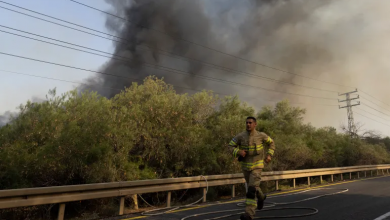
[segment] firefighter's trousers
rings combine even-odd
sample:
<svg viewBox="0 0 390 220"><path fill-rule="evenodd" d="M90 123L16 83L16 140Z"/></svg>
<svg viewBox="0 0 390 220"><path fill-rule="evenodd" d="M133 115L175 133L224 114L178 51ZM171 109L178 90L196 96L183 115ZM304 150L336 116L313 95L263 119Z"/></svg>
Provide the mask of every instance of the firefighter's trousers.
<svg viewBox="0 0 390 220"><path fill-rule="evenodd" d="M243 171L244 177L246 181L248 189L247 191L246 198L246 205L245 212L253 218L255 214L257 206L256 197L259 199L264 199L264 195L260 188L260 184L261 178L262 169L255 169L250 171L244 170Z"/></svg>

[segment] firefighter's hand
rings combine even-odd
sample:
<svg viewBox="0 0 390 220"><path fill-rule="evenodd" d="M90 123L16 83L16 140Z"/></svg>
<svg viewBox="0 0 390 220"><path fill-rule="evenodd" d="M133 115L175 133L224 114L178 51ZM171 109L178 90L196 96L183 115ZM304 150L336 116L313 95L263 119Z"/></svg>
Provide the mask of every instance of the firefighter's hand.
<svg viewBox="0 0 390 220"><path fill-rule="evenodd" d="M242 150L238 151L238 154L243 157L247 156L246 155L246 151Z"/></svg>
<svg viewBox="0 0 390 220"><path fill-rule="evenodd" d="M271 156L269 155L267 155L267 157L265 161L266 163L270 163L271 161Z"/></svg>

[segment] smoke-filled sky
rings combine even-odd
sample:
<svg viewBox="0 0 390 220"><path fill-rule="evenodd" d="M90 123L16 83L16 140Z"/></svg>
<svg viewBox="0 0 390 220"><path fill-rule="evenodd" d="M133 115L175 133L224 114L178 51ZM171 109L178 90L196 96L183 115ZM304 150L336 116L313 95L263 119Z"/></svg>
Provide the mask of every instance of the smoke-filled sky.
<svg viewBox="0 0 390 220"><path fill-rule="evenodd" d="M191 89L210 89L223 94L237 94L250 105L256 108L287 98L308 110L306 120L316 126L339 126L346 123L346 110L331 105L337 105L338 93L321 90L347 92L357 88L386 103L390 103L386 98L388 88L390 64L387 60L390 54L390 44L388 40L390 25L390 1L346 0L342 1L302 0L287 1L223 0L205 1L180 0L100 1L84 0L80 1L125 18L127 22L67 1L53 3L47 0L39 0L39 6L20 0L11 2L118 36L112 42L55 26L36 21L23 22L21 15L0 12L0 18L8 17L17 18L4 21L5 25L34 30L43 34L102 50L115 53L115 59L107 59L54 47L24 40L23 43L34 46L23 47L15 44L15 37L3 36L9 43L1 44L0 51L15 53L106 72L132 78L142 78L151 74L162 77L174 85ZM112 96L117 91L102 88L107 87L122 88L134 81L121 78L99 76L62 68L2 57L0 61L2 69L27 73L40 74L68 80L84 81L105 96ZM58 82L34 81L28 78L9 74L5 81L16 86L9 86L0 93L15 94L18 98L2 95L0 113L10 110L33 96L42 96L48 89L58 85L64 92L71 87ZM354 109L356 121L364 123L364 129L380 130L384 135L390 135L390 107L359 91L362 105ZM289 84L282 84L259 78L259 76L282 80ZM280 72L258 64L264 64L299 75ZM305 78L297 75L348 86L344 87ZM24 88L20 84L23 78L30 87ZM180 92L194 92L181 88L176 88ZM155 65L170 69L158 69ZM236 86L230 82L242 84ZM261 87L269 90L263 90L255 87ZM322 99L306 96L323 97ZM221 79L226 82L215 82ZM306 87L290 85L298 84Z"/></svg>

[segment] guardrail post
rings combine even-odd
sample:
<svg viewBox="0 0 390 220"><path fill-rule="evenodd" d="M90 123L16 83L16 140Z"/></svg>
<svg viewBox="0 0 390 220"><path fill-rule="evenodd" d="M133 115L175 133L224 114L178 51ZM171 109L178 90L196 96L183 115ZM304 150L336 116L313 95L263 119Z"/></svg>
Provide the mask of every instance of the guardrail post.
<svg viewBox="0 0 390 220"><path fill-rule="evenodd" d="M384 170L382 168L382 175L384 175Z"/></svg>
<svg viewBox="0 0 390 220"><path fill-rule="evenodd" d="M203 202L206 202L206 198L207 192L206 188L203 188Z"/></svg>
<svg viewBox="0 0 390 220"><path fill-rule="evenodd" d="M310 177L308 177L308 186L310 186Z"/></svg>
<svg viewBox="0 0 390 220"><path fill-rule="evenodd" d="M168 192L167 199L167 206L168 208L171 207L171 192Z"/></svg>
<svg viewBox="0 0 390 220"><path fill-rule="evenodd" d="M64 220L65 208L65 204L63 203L59 205L59 209L58 216L57 220Z"/></svg>
<svg viewBox="0 0 390 220"><path fill-rule="evenodd" d="M323 180L321 175L320 178L320 184L322 184Z"/></svg>
<svg viewBox="0 0 390 220"><path fill-rule="evenodd" d="M332 173L331 178L331 182L334 182L333 175Z"/></svg>
<svg viewBox="0 0 390 220"><path fill-rule="evenodd" d="M294 177L293 182L293 188L296 188L296 179Z"/></svg>
<svg viewBox="0 0 390 220"><path fill-rule="evenodd" d="M350 179L352 179L352 175L350 171Z"/></svg>
<svg viewBox="0 0 390 220"><path fill-rule="evenodd" d="M357 176L358 180L360 177L359 172L357 172L357 173L358 178Z"/></svg>
<svg viewBox="0 0 390 220"><path fill-rule="evenodd" d="M371 169L371 178L373 175L373 171Z"/></svg>
<svg viewBox="0 0 390 220"><path fill-rule="evenodd" d="M279 190L278 181L279 180L276 180L275 187L276 187L276 191Z"/></svg>
<svg viewBox="0 0 390 220"><path fill-rule="evenodd" d="M232 198L236 197L235 196L235 185L232 185Z"/></svg>
<svg viewBox="0 0 390 220"><path fill-rule="evenodd" d="M389 174L389 169L387 169L387 174Z"/></svg>
<svg viewBox="0 0 390 220"><path fill-rule="evenodd" d="M379 170L377 170L377 177L379 174Z"/></svg>
<svg viewBox="0 0 390 220"><path fill-rule="evenodd" d="M131 196L134 204L134 209L137 210L138 210L138 199L137 194L135 194Z"/></svg>
<svg viewBox="0 0 390 220"><path fill-rule="evenodd" d="M365 179L367 177L366 172L365 170L364 173Z"/></svg>
<svg viewBox="0 0 390 220"><path fill-rule="evenodd" d="M122 215L123 215L124 211L124 209L125 197L120 197L119 209L119 213L117 214Z"/></svg>
<svg viewBox="0 0 390 220"><path fill-rule="evenodd" d="M341 172L340 177L341 175L341 182L343 179L343 174Z"/></svg>

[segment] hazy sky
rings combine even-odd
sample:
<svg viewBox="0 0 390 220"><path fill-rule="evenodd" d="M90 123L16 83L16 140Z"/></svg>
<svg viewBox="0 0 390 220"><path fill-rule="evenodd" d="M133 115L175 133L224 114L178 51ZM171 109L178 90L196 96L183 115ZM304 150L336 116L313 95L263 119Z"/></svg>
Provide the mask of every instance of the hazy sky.
<svg viewBox="0 0 390 220"><path fill-rule="evenodd" d="M345 4L331 5L322 8L313 13L313 17L319 18L318 23L323 25L314 26L313 30L312 39L318 39L316 34L320 33L319 29L332 28L338 28L338 33L346 36L365 26L367 38L360 36L361 42L355 41L356 44L348 44L348 38L336 35L330 35L335 38L333 47L339 48L360 45L367 45L363 50L361 46L359 52L369 54L365 56L357 56L349 51L352 62L348 59L343 61L350 69L356 71L355 79L351 78L351 84L363 89L383 101L387 102L385 93L389 78L385 70L390 70L383 64L388 62L389 49L386 44L375 44L375 39L385 42L388 35L384 35L390 25L390 17L385 9L390 9L389 4L380 5L379 1L371 5L368 12L363 11L367 2L361 1L350 8L351 1L343 1ZM0 54L0 115L10 111L14 111L18 105L32 99L44 98L49 89L56 87L58 92L62 93L74 88L77 84L56 81L8 73L3 71L11 71L72 81L81 82L94 74L88 72L50 65L7 56ZM0 32L0 52L29 57L93 70L97 70L108 58L83 53L15 36ZM82 33L12 12L0 8L0 25L8 26L30 32L65 41L109 52L113 51L113 45L110 41ZM95 29L107 32L105 25L106 18L104 14L81 6L67 0L6 0L7 2ZM340 109L336 106L308 106L314 102L322 102L314 99L300 98L293 101L298 102L309 103L301 107L308 107L307 122L311 122L315 126L332 126L339 128L340 124L347 122L346 109ZM364 123L366 129L373 129L381 131L385 135L390 135L389 127L359 115L355 114L356 121ZM266 102L257 100L259 96L248 96L249 91L238 87L234 90L250 105L259 108ZM361 106L359 111L369 117L383 123L390 124L386 119L390 117L369 108ZM79 0L103 10L111 7L102 0ZM369 14L352 27L353 22L348 20L348 16L343 16L347 11L354 18L364 12ZM374 77L375 73L369 71L374 58L370 60L373 54L379 54L375 59L375 65L384 68L375 68L377 72L381 71L385 74ZM372 100L379 105L367 103L390 116L389 107ZM321 76L320 79L337 82L337 71L333 75ZM8 5L0 3L1 6L37 16L43 17ZM290 30L289 28L279 29L277 34L285 37ZM310 22L304 22L293 27L298 31L300 27L305 31L312 30L302 28ZM309 81L301 80L302 84L313 85ZM234 36L220 36L225 39L234 38ZM269 98L271 93L259 93ZM323 103L330 104L337 104L337 101ZM5 28L0 27L0 30L10 31ZM335 94L334 99L341 98ZM227 17L233 21L237 21L231 17ZM366 72L359 72L362 68ZM378 89L376 85L379 85L382 89ZM378 80L377 84L371 81ZM257 82L252 79L252 84ZM259 63L262 57L259 55ZM276 41L273 45L278 45Z"/></svg>
<svg viewBox="0 0 390 220"><path fill-rule="evenodd" d="M15 36L0 32L1 43L0 44L0 52L9 53L83 68L96 70L107 58L79 52ZM0 115L9 110L13 112L18 105L32 99L33 97L44 98L49 89L56 87L58 92L62 93L74 88L75 84L25 76L8 73L0 71L0 104ZM113 46L109 41L42 21L19 14L0 8L0 24L11 27L57 39L70 42L105 51L113 51ZM105 31L105 16L101 13L81 7L67 0L8 0L7 2L69 21L100 30ZM83 79L91 75L87 72L35 62L7 56L0 54L0 70L4 70L55 78L71 81L82 82ZM108 5L102 0L85 1L92 4L99 8L106 9ZM4 4L0 4L1 6L13 9L37 16L40 16ZM17 33L16 31L11 31L1 27L0 30Z"/></svg>

